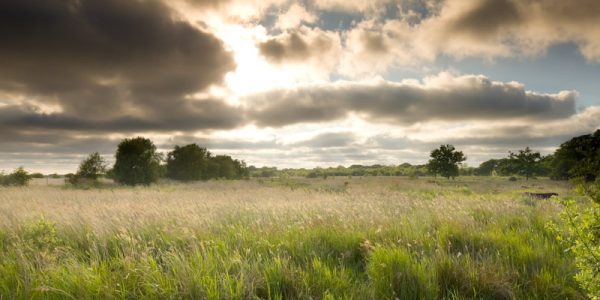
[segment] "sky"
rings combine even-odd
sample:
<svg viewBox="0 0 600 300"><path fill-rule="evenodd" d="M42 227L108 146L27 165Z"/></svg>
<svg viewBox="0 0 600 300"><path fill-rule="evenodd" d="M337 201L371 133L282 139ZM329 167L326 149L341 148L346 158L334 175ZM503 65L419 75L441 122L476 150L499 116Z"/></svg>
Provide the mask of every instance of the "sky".
<svg viewBox="0 0 600 300"><path fill-rule="evenodd" d="M528 146L547 155L571 137L594 132L600 125L600 0L303 0L1 0L0 11L0 170L9 171L21 165L32 172L57 173L74 172L82 159L96 150L112 163L117 144L124 138L139 136L150 137L164 154L177 145L196 143L216 154L227 154L256 166L303 167L373 164L426 163L430 151L442 144L453 144L467 156L467 165L475 166L488 159L501 157Z"/></svg>

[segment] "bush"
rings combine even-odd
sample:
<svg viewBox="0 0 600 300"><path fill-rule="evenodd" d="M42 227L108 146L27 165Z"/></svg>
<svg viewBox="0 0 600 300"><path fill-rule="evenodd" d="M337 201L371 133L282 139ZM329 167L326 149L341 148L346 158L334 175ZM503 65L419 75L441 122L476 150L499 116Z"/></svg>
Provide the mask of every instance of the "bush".
<svg viewBox="0 0 600 300"><path fill-rule="evenodd" d="M101 176L105 174L107 169L105 160L100 156L98 152L96 152L91 154L85 159L81 162L76 176L80 178L83 178L95 181Z"/></svg>
<svg viewBox="0 0 600 300"><path fill-rule="evenodd" d="M97 152L91 154L85 159L80 163L79 168L76 174L67 174L64 182L71 184L75 186L84 187L90 187L99 185L98 178L105 175L107 167L104 159Z"/></svg>
<svg viewBox="0 0 600 300"><path fill-rule="evenodd" d="M517 178L514 176L512 176L507 179L510 181L517 181Z"/></svg>
<svg viewBox="0 0 600 300"><path fill-rule="evenodd" d="M568 250L574 254L577 266L579 270L575 278L587 292L590 299L600 299L600 187L598 183L592 185L583 183L578 185L577 192L585 196L588 203L578 204L572 199L564 201L565 209L561 215L563 220L566 224L566 230L562 235L558 235L558 239L566 245Z"/></svg>
<svg viewBox="0 0 600 300"><path fill-rule="evenodd" d="M31 180L31 176L21 167L20 167L16 169L11 174L7 175L1 175L0 173L0 184L4 186L24 186L28 185L29 181Z"/></svg>

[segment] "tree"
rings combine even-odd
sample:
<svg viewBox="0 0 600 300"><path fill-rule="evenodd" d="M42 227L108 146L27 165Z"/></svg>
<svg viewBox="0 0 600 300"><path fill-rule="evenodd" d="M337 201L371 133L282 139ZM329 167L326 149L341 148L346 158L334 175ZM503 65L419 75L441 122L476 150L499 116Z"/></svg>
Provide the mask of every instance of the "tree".
<svg viewBox="0 0 600 300"><path fill-rule="evenodd" d="M435 175L439 174L444 177L448 178L453 178L459 175L459 171L458 164L466 160L466 158L461 151L456 151L454 146L449 144L445 145L441 145L439 149L432 150L430 157L433 159L430 159L427 166L430 173Z"/></svg>
<svg viewBox="0 0 600 300"><path fill-rule="evenodd" d="M233 159L229 156L225 155L218 155L210 158L208 166L208 173L210 174L210 178L237 179L245 178L249 176L249 172L246 166L245 162L239 160Z"/></svg>
<svg viewBox="0 0 600 300"><path fill-rule="evenodd" d="M494 171L497 171L497 168L499 164L499 160L495 159L491 159L489 160L484 162L480 164L480 166L475 170L475 174L481 176L489 176L493 175Z"/></svg>
<svg viewBox="0 0 600 300"><path fill-rule="evenodd" d="M208 168L209 160L211 156L210 152L206 148L202 148L195 144L190 144L182 147L175 146L174 150L168 153L167 160L167 177L172 179L186 181L205 179L209 179Z"/></svg>
<svg viewBox="0 0 600 300"><path fill-rule="evenodd" d="M552 167L551 178L563 180L574 178L582 178L586 181L591 182L595 181L600 175L600 129L591 134L575 137L564 143L556 150L552 163Z"/></svg>
<svg viewBox="0 0 600 300"><path fill-rule="evenodd" d="M113 170L114 174L114 178L117 182L129 185L143 184L148 185L158 180L159 175L160 155L156 152L156 148L151 140L141 137L129 139L124 139L119 145L115 156L116 160Z"/></svg>
<svg viewBox="0 0 600 300"><path fill-rule="evenodd" d="M525 176L526 180L535 175L540 170L540 166L541 156L539 152L533 152L528 146L523 150L521 150L517 153L509 152L509 158L511 165L515 168L515 172L520 175Z"/></svg>
<svg viewBox="0 0 600 300"><path fill-rule="evenodd" d="M96 181L99 177L105 175L107 170L107 164L104 159L100 156L98 152L94 152L85 159L80 163L79 168L76 174L77 178L83 178Z"/></svg>

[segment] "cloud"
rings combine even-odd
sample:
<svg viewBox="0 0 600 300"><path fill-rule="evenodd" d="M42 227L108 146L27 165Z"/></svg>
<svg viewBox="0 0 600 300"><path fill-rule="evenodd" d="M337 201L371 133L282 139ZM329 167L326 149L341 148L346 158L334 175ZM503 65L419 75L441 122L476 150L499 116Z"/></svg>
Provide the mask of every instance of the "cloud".
<svg viewBox="0 0 600 300"><path fill-rule="evenodd" d="M381 72L392 66L406 66L435 61L442 54L460 59L466 57L481 57L487 59L506 57L538 56L544 53L550 46L563 43L573 43L577 45L582 55L591 62L600 62L600 28L596 24L600 16L600 2L593 0L571 1L549 0L520 1L516 0L449 0L445 1L420 1L426 3L420 10L411 10L411 3L401 3L398 16L394 18L379 15L363 20L344 34L346 46L341 72L349 76ZM386 45L386 47L373 47L373 45ZM428 13L420 13L424 8Z"/></svg>
<svg viewBox="0 0 600 300"><path fill-rule="evenodd" d="M304 7L298 4L292 4L285 13L279 15L275 27L276 27L282 30L293 29L299 27L303 23L309 24L313 23L317 20L317 16L312 13L307 11Z"/></svg>
<svg viewBox="0 0 600 300"><path fill-rule="evenodd" d="M270 61L275 64L290 63L320 62L327 65L335 64L337 60L335 56L340 52L341 44L339 37L336 33L317 29L311 29L304 26L298 29L283 33L258 44L259 52Z"/></svg>
<svg viewBox="0 0 600 300"><path fill-rule="evenodd" d="M247 99L249 120L254 120L258 126L283 126L291 124L307 122L324 122L343 118L353 113L371 121L396 124L409 124L439 120L545 120L568 117L575 114L575 92L564 91L556 94L544 94L526 91L522 85L514 82L508 83L493 81L482 75L455 76L448 73L442 73L437 76L426 78L422 83L414 82L404 82L398 83L383 81L372 83L340 82L334 84L305 86L286 90L278 90L251 96Z"/></svg>
<svg viewBox="0 0 600 300"><path fill-rule="evenodd" d="M235 65L231 54L225 50L220 40L213 35L176 18L172 11L158 1L74 0L50 0L41 2L32 0L7 0L0 2L0 35L3 45L0 49L0 90L26 98L35 106L53 105L59 108L55 114L26 113L21 109L13 107L1 109L20 110L14 116L8 116L9 122L18 122L16 116L24 117L23 121L46 123L55 126L104 127L98 124L121 124L126 131L128 123L136 123L142 127L141 123L165 123L176 120L178 115L184 115L183 119L191 119L191 113L196 112L199 125L219 105L209 101L202 103L191 102L186 96L221 83L226 73L232 70ZM1 122L7 123L6 112Z"/></svg>
<svg viewBox="0 0 600 300"><path fill-rule="evenodd" d="M390 4L393 0L373 0L369 1L355 0L313 0L313 5L317 8L321 10L330 11L338 11L352 13L358 12L365 13L379 10L383 9L385 5Z"/></svg>
<svg viewBox="0 0 600 300"><path fill-rule="evenodd" d="M574 136L589 133L600 127L600 107L591 107L567 118L533 121L507 122L503 120L491 121L438 121L402 126L368 123L362 124L357 127L370 127L365 131L330 131L331 127L324 127L307 138L284 143L280 139L292 136L291 131L273 131L273 137L255 141L255 136L228 138L212 135L197 136L173 133L154 135L150 132L141 134L152 138L161 151L168 151L175 145L196 143L207 148L216 154L228 154L254 165L274 165L280 167L303 167L349 165L354 164L399 164L405 162L419 164L427 161L429 152L441 144L452 143L469 157L468 164L474 166L487 159L505 157L509 150L515 151L528 146L544 153L550 153L561 143ZM0 144L1 169L10 170L22 164L33 170L48 172L73 172L85 154L98 150L110 161L120 139L127 136L109 136L91 133L76 135L57 132L24 131L17 133L0 129L0 138L4 143ZM341 121L340 128L346 127L348 121ZM306 132L299 127L303 137Z"/></svg>
<svg viewBox="0 0 600 300"><path fill-rule="evenodd" d="M349 132L325 132L317 135L309 139L298 142L291 145L293 147L323 148L330 148L343 147L348 146L354 142L356 138L354 134Z"/></svg>
<svg viewBox="0 0 600 300"><path fill-rule="evenodd" d="M215 13L224 19L231 21L244 23L249 22L255 22L262 19L267 13L274 9L279 8L288 4L289 0L168 0L170 1L163 0L168 4L180 10L183 14L193 16L201 16L205 17Z"/></svg>
<svg viewBox="0 0 600 300"><path fill-rule="evenodd" d="M47 113L41 112L36 107L20 105L9 105L0 107L0 124L3 128L16 130L20 129L55 130L101 132L113 132L128 133L140 131L163 131L229 129L234 128L243 123L243 111L236 107L226 104L220 100L203 100L192 102L193 101L179 103L176 113L174 109L165 110L165 115L158 115L154 118L131 116L118 116L105 119L95 120L62 113Z"/></svg>

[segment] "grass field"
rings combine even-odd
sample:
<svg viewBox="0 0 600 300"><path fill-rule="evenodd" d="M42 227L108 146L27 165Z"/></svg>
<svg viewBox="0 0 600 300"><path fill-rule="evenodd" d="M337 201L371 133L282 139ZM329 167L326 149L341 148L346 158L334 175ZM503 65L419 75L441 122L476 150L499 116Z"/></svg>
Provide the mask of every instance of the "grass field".
<svg viewBox="0 0 600 300"><path fill-rule="evenodd" d="M395 299L579 299L584 297L573 278L575 271L573 260L555 240L555 236L545 225L550 221L559 222L560 206L552 200L532 200L521 195L525 191L557 192L562 196L569 195L568 183L539 180L509 182L506 178L461 178L455 181L429 178L368 178L257 180L231 182L215 181L190 184L169 184L132 188L119 187L81 190L38 183L26 188L0 188L0 299L134 299L141 298L180 299Z"/></svg>

